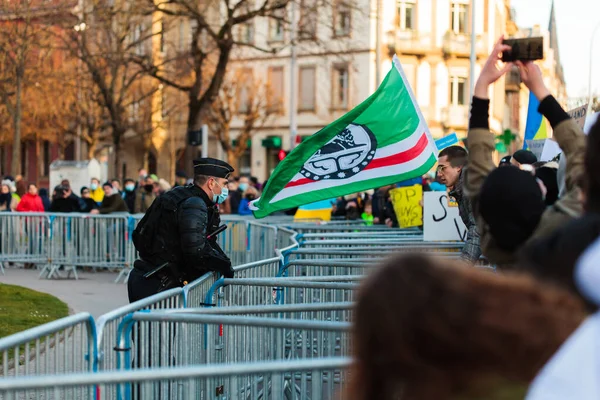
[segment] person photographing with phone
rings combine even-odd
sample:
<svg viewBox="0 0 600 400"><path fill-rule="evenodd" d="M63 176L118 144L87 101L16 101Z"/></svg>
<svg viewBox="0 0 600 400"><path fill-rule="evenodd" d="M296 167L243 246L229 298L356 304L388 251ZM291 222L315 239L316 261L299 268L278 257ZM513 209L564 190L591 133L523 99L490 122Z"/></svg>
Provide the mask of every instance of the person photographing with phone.
<svg viewBox="0 0 600 400"><path fill-rule="evenodd" d="M501 36L482 69L474 89L468 135L469 157L465 182L465 191L471 200L480 235L483 254L491 263L502 269L514 269L519 251L533 239L547 236L570 220L582 214L583 207L578 198L578 185L584 172L584 160L586 141L584 133L563 109L545 85L540 68L533 62L517 58L515 64L519 70L521 80L540 102L538 110L552 125L554 138L558 143L567 161L566 177L567 187L566 194L551 206L546 206L543 190L535 176L535 168L530 165L496 167L492 155L495 150L495 137L489 127L489 107L488 88L513 67L512 61L499 66L501 55L511 51L511 47L505 44Z"/></svg>
<svg viewBox="0 0 600 400"><path fill-rule="evenodd" d="M232 278L234 273L230 260L217 243L217 235L227 227L220 224L218 205L223 203L228 195L228 179L234 170L228 163L212 158L204 158L194 161L194 179L193 184L178 187L160 196L154 201L133 233L132 238L140 257L135 263L128 281L129 302L134 302L160 292L176 287L182 287L210 271L219 272L223 277Z"/></svg>

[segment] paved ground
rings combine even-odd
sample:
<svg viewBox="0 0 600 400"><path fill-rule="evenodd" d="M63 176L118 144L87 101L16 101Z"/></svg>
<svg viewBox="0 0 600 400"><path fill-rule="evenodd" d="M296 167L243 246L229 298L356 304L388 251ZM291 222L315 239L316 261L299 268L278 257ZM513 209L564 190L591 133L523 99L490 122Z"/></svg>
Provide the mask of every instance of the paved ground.
<svg viewBox="0 0 600 400"><path fill-rule="evenodd" d="M117 273L101 271L95 273L78 271L79 280L69 279L38 279L39 271L14 268L5 268L5 275L0 275L0 282L21 286L53 295L65 302L74 313L87 311L95 318L118 307L128 304L127 285L122 283L114 284Z"/></svg>

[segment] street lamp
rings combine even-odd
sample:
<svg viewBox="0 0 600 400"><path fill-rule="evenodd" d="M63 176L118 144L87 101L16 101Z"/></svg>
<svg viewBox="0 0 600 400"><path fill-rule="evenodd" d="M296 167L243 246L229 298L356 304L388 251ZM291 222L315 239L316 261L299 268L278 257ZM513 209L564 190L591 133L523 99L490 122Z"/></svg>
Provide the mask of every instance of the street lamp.
<svg viewBox="0 0 600 400"><path fill-rule="evenodd" d="M600 23L598 23L593 30L592 35L590 41L590 58L589 65L588 98L588 105L587 114L590 115L592 108L592 73L593 55L593 51L594 39L597 31L600 27Z"/></svg>

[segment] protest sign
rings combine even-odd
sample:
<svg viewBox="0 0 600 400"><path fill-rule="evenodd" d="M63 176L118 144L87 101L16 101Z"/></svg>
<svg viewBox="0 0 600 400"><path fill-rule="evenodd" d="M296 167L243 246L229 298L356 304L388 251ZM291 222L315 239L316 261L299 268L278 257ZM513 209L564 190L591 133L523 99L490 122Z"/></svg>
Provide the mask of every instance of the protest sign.
<svg viewBox="0 0 600 400"><path fill-rule="evenodd" d="M579 125L582 130L584 129L585 122L586 120L588 104L581 106L567 112L568 115Z"/></svg>
<svg viewBox="0 0 600 400"><path fill-rule="evenodd" d="M446 192L426 192L424 195L423 225L424 223L424 241L464 241L468 232L459 215L458 207L451 200Z"/></svg>
<svg viewBox="0 0 600 400"><path fill-rule="evenodd" d="M450 146L454 145L458 143L458 138L456 133L452 133L452 134L446 136L442 138L435 141L436 146L438 150L439 151Z"/></svg>
<svg viewBox="0 0 600 400"><path fill-rule="evenodd" d="M414 185L414 186L399 188L391 190L390 193L391 199L398 222L401 228L415 227L423 225L423 208L421 205L421 201L423 197L422 185Z"/></svg>
<svg viewBox="0 0 600 400"><path fill-rule="evenodd" d="M528 140L527 143L528 149L537 157L538 161L548 161L552 160L555 156L562 152L557 142L551 139L543 139L539 140Z"/></svg>

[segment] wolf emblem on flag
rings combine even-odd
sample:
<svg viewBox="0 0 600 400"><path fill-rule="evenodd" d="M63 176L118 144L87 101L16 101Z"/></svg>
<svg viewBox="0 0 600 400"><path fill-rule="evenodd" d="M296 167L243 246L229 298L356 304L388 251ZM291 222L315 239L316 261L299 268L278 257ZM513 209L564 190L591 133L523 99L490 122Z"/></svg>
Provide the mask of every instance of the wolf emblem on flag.
<svg viewBox="0 0 600 400"><path fill-rule="evenodd" d="M302 175L309 179L315 180L326 179L343 179L348 178L362 171L374 157L377 146L377 141L374 135L366 126L358 124L350 124L346 128L313 154L305 163L301 171Z"/></svg>

